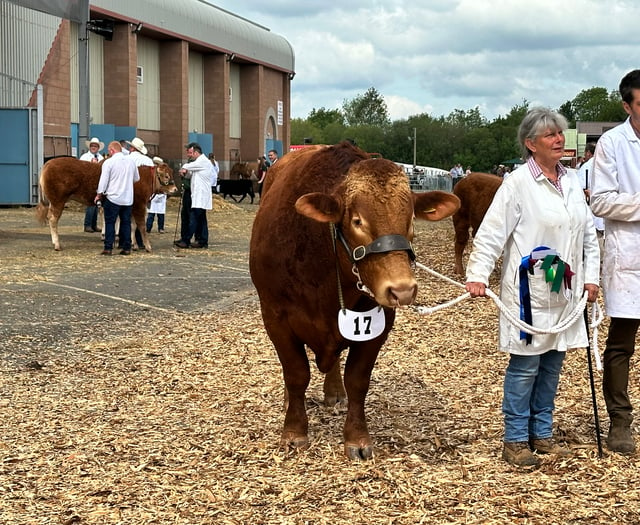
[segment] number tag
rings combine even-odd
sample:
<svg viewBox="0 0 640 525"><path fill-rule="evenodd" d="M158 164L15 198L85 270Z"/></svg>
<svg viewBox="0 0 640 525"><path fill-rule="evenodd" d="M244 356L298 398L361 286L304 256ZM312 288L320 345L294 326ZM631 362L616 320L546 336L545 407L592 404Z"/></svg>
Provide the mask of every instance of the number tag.
<svg viewBox="0 0 640 525"><path fill-rule="evenodd" d="M371 340L377 337L383 332L386 325L386 321L383 309L379 306L365 312L358 312L345 309L339 311L338 318L340 334L346 339L353 341L366 341Z"/></svg>

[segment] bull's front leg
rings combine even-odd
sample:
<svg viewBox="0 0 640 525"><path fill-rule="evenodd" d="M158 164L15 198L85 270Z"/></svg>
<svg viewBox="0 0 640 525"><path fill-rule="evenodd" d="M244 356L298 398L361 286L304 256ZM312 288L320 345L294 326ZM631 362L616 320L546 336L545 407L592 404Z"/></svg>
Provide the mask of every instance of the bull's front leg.
<svg viewBox="0 0 640 525"><path fill-rule="evenodd" d="M365 413L365 402L369 387L371 373L377 357L381 344L374 341L362 343L353 343L350 348L347 360L345 365L344 382L348 399L348 410L343 430L345 455L351 460L367 460L373 458L373 444L368 430Z"/></svg>

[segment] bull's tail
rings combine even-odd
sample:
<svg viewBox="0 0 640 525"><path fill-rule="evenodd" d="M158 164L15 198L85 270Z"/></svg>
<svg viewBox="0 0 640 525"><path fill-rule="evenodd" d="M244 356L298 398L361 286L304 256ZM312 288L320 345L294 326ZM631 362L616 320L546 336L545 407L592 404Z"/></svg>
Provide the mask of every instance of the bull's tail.
<svg viewBox="0 0 640 525"><path fill-rule="evenodd" d="M42 197L39 202L35 209L35 213L37 221L42 225L47 225L47 216L49 207L49 203L46 197Z"/></svg>
<svg viewBox="0 0 640 525"><path fill-rule="evenodd" d="M40 199L38 204L35 209L36 220L42 225L46 225L48 220L47 216L50 203L45 194L42 185L42 179L45 174L46 165L42 170L40 178Z"/></svg>

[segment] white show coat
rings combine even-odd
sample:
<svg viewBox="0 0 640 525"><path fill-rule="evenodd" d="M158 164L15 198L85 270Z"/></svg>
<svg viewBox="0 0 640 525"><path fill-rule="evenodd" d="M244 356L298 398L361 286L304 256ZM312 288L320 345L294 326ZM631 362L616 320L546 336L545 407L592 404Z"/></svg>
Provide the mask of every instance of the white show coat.
<svg viewBox="0 0 640 525"><path fill-rule="evenodd" d="M186 163L181 167L191 173L191 188L192 208L199 208L207 210L212 209L211 173L212 167L211 161L204 155L200 154L194 161Z"/></svg>
<svg viewBox="0 0 640 525"><path fill-rule="evenodd" d="M561 179L563 195L541 174L534 179L528 166L524 164L514 171L500 186L475 237L467 269L467 281L487 283L496 262L504 249L500 295L501 300L516 317L520 317L520 279L519 268L523 257L530 255L536 247L545 246L556 250L562 260L569 264L575 274L571 281L572 294L568 300L564 295L564 286L559 293L550 292L550 283L546 283L542 275L529 276L533 326L543 329L549 328L568 316L573 311L583 295L585 283L599 284L599 247L590 211L585 200L582 188L573 170L569 170ZM558 334L533 335L531 344L520 338L520 332L501 312L499 324L499 348L503 351L521 355L537 355L552 349L563 351L587 346L587 329L582 321L578 321L565 331Z"/></svg>
<svg viewBox="0 0 640 525"><path fill-rule="evenodd" d="M160 214L166 214L166 209L167 195L162 193L158 194L154 195L149 204L148 209L149 213Z"/></svg>
<svg viewBox="0 0 640 525"><path fill-rule="evenodd" d="M591 200L591 206L595 214L604 218L606 235L604 252L602 281L606 312L609 316L624 318L640 318L640 249L638 245L640 238L640 142L628 119L624 123L604 133L597 143L595 154Z"/></svg>

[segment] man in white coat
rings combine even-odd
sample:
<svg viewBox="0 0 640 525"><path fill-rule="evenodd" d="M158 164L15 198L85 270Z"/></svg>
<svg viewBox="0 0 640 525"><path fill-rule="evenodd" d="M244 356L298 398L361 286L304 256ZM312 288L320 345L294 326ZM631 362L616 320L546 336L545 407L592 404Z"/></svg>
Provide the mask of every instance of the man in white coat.
<svg viewBox="0 0 640 525"><path fill-rule="evenodd" d="M208 248L208 229L206 211L212 209L212 202L211 179L212 166L211 162L202 152L201 146L194 141L185 146L190 162L185 163L180 170L180 174L191 181L191 206L189 216L189 229L175 245L181 248ZM192 244L191 240L195 234L197 241Z"/></svg>
<svg viewBox="0 0 640 525"><path fill-rule="evenodd" d="M602 279L606 312L611 319L604 355L603 392L610 420L610 427L607 439L609 449L624 455L635 452L635 443L631 432L632 406L628 392L629 368L631 358L634 352L635 338L640 322L640 255L639 251L640 231L640 69L629 72L621 81L619 89L624 109L629 116L625 122L603 134L596 146L594 161L591 206L594 213L604 218L606 237L603 260Z"/></svg>

